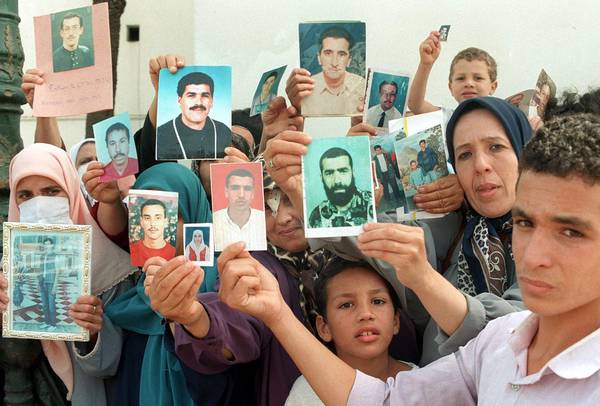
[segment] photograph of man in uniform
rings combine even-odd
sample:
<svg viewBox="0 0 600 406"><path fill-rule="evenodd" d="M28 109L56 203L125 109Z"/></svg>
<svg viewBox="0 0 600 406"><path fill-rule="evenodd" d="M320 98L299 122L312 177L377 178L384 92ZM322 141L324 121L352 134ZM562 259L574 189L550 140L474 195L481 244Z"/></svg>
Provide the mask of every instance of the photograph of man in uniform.
<svg viewBox="0 0 600 406"><path fill-rule="evenodd" d="M392 198L390 191L390 185L393 192L393 198L400 203L402 200L402 192L401 192L396 179L395 165L392 161L391 157L386 153L380 145L374 145L375 156L372 158L375 164L377 178L379 179L384 190L384 199L389 202Z"/></svg>
<svg viewBox="0 0 600 406"><path fill-rule="evenodd" d="M341 26L331 26L322 32L319 41L317 59L322 71L313 75L314 85L312 93L302 101L302 114L306 116L325 115L350 115L361 113L358 109L364 101L364 95L366 83L365 78L357 74L348 71L353 56L351 52L354 45L354 41L348 30Z"/></svg>
<svg viewBox="0 0 600 406"><path fill-rule="evenodd" d="M227 201L227 207L214 212L213 217L215 244L215 251L221 251L230 244L240 241L245 241L249 250L257 250L266 249L266 229L264 212L251 207L255 193L262 193L262 182L257 182L254 175L248 170L241 168L237 168L230 171L225 178L225 197ZM213 208L214 204L215 193L213 193ZM211 179L215 179L212 172Z"/></svg>
<svg viewBox="0 0 600 406"><path fill-rule="evenodd" d="M140 205L140 225L142 229L143 235L142 239L130 244L131 264L135 266L142 266L148 258L158 256L168 260L175 256L175 247L168 242L165 237L165 230L168 226L169 220L165 203L157 199L147 199Z"/></svg>
<svg viewBox="0 0 600 406"><path fill-rule="evenodd" d="M57 283L56 254L54 251L54 242L51 238L47 237L43 239L42 253L38 278L43 313L45 323L50 326L56 326L57 321L56 316L56 295Z"/></svg>
<svg viewBox="0 0 600 406"><path fill-rule="evenodd" d="M215 87L213 79L204 72L192 72L182 77L177 84L177 101L182 113L158 127L157 134L157 159L161 160L174 159L215 159L224 157L224 149L231 144L231 131L225 124L210 117Z"/></svg>
<svg viewBox="0 0 600 406"><path fill-rule="evenodd" d="M91 18L86 18L85 24L82 14L70 12L62 16L58 30L52 35L59 35L61 44L53 53L53 64L54 72L60 72L94 65L93 41L84 45L80 43L84 30L92 31Z"/></svg>
<svg viewBox="0 0 600 406"><path fill-rule="evenodd" d="M323 187L327 198L311 210L308 223L311 228L360 226L374 219L373 213L372 196L371 191L362 191L357 189L355 179L352 156L345 149L338 147L332 147L322 154L319 161L319 165Z"/></svg>
<svg viewBox="0 0 600 406"><path fill-rule="evenodd" d="M388 127L388 121L401 118L402 114L394 105L396 101L398 90L398 84L394 81L384 81L379 84L379 103L369 108L367 114L367 123L377 127Z"/></svg>
<svg viewBox="0 0 600 406"><path fill-rule="evenodd" d="M101 178L102 181L108 181L113 180L137 173L138 171L138 163L137 159L129 157L130 145L131 139L129 129L126 125L120 122L117 122L107 127L105 139L108 154L111 160L104 168L104 174Z"/></svg>

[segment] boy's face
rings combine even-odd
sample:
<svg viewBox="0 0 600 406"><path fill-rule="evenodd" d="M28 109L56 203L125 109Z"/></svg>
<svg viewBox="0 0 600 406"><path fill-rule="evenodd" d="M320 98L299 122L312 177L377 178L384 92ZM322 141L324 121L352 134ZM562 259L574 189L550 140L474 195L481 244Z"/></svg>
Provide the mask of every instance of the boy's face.
<svg viewBox="0 0 600 406"><path fill-rule="evenodd" d="M497 87L497 80L492 82L490 78L488 66L485 61L477 60L468 61L462 58L454 65L452 75L449 84L449 88L452 95L458 103L470 98L493 95Z"/></svg>
<svg viewBox="0 0 600 406"><path fill-rule="evenodd" d="M337 355L346 362L353 366L353 360L366 360L381 356L387 356L388 347L392 338L399 330L399 317L394 308L388 288L382 278L376 273L370 270L362 268L350 268L332 278L327 285L327 322L320 315L317 320L317 330L322 339L328 342L333 341L336 349Z"/></svg>
<svg viewBox="0 0 600 406"><path fill-rule="evenodd" d="M600 218L600 184L591 185L578 176L566 178L526 171L521 174L517 187L516 201L513 210L513 250L519 285L527 308L541 316L550 317L582 317L586 314L597 315L600 308Z"/></svg>

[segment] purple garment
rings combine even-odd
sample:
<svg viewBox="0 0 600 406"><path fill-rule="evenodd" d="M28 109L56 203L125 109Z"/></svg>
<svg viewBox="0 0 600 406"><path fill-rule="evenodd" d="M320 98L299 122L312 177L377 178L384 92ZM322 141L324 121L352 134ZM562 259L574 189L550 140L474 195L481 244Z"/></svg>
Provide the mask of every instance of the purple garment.
<svg viewBox="0 0 600 406"><path fill-rule="evenodd" d="M259 405L283 405L295 380L300 376L300 372L282 346L273 336L270 330L260 321L246 314L230 308L219 300L216 292L198 294L198 298L208 313L210 321L210 328L205 339L197 339L187 333L181 326L177 325L175 331L175 348L177 356L189 367L203 374L219 373L227 369L230 365L257 361L257 369L255 377ZM283 298L299 320L303 320L300 305L298 281L290 275L276 257L265 251L251 253L263 266L272 272L278 281ZM227 360L222 353L222 348L227 348L234 354L234 360Z"/></svg>

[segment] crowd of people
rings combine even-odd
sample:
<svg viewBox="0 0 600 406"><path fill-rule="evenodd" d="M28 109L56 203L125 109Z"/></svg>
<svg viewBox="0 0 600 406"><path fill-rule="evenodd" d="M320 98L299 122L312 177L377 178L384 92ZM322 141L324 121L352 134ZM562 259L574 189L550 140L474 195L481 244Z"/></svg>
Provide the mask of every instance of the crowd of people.
<svg viewBox="0 0 600 406"><path fill-rule="evenodd" d="M423 184L414 180L416 207L445 217L404 223L383 212L356 237L305 239L301 161L312 139L303 129L302 101L318 88L327 93L327 71L315 81L305 69L294 69L286 82L286 98L260 99L265 106L260 117L249 117L249 109L233 112L231 143L225 150L224 162L263 162L268 250L248 252L243 242L229 244L218 256L215 267L198 267L191 259L202 256L204 245L201 233L185 248L182 236L184 223L211 223L209 160L194 161L191 167L155 160L158 74L163 67L174 72L186 65L184 58L169 54L149 60L150 80L156 94L142 128L133 136L140 167L135 179L101 182L106 169L98 163L93 139L84 139L66 152L54 118L39 118L34 143L24 148L11 162L9 221L19 221L35 208L39 223L65 212L64 223L92 225L92 292L70 305L69 316L90 332L90 342L42 341L42 349L53 373L46 375L61 391L54 404L93 405L221 405L580 404L600 404L600 188L600 102L598 89L582 96L567 93L561 101L551 100L544 116L531 119L510 103L493 96L498 86L496 61L484 50L469 47L454 57L449 72L449 89L459 106L443 109L447 151L454 174ZM129 188L178 192L177 257L167 260L155 255L140 268L130 266L126 198ZM413 115L441 109L425 100L429 72L442 49L437 30L420 43L420 62L409 93L408 106ZM32 105L36 87L44 84L44 72L32 68L23 75L23 91ZM368 123L353 121L347 136L376 135L377 129ZM4 311L10 299L6 279L0 275L0 308ZM418 164L434 168L423 144ZM380 179L379 199L387 189L386 179Z"/></svg>

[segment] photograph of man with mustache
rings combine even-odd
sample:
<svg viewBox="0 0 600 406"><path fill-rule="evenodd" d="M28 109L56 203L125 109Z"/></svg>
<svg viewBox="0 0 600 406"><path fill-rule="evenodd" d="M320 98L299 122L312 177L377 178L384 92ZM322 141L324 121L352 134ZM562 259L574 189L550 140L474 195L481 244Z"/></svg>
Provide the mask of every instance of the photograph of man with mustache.
<svg viewBox="0 0 600 406"><path fill-rule="evenodd" d="M53 53L53 66L54 72L60 72L94 65L93 43L82 45L79 43L85 41L82 37L86 28L91 34L91 18L86 18L86 23L84 23L84 19L81 14L73 12L68 12L62 16L58 30L58 34L60 38L55 37L54 46L56 46L56 40L62 42L61 46L57 47ZM86 17L90 16L91 12L88 11Z"/></svg>
<svg viewBox="0 0 600 406"><path fill-rule="evenodd" d="M313 228L360 226L373 220L372 196L370 191L361 191L357 189L353 169L353 160L348 151L339 147L333 147L324 152L319 161L322 182L327 198L312 210L309 219L309 225Z"/></svg>
<svg viewBox="0 0 600 406"><path fill-rule="evenodd" d="M224 149L231 144L231 130L223 123L213 119L209 116L213 104L214 82L210 76L202 72L192 72L182 77L177 84L177 101L181 110L181 114L159 126L157 132L157 160L182 159L216 159L224 157Z"/></svg>
<svg viewBox="0 0 600 406"><path fill-rule="evenodd" d="M104 168L104 174L101 178L102 182L117 179L134 174L138 172L138 160L129 156L130 146L131 139L129 129L126 125L120 122L116 122L108 127L105 138L107 150L111 160Z"/></svg>
<svg viewBox="0 0 600 406"><path fill-rule="evenodd" d="M134 265L142 266L148 258L158 256L169 260L175 256L175 247L165 240L165 230L169 221L165 204L161 201L157 199L148 199L140 206L140 225L143 231L143 238L140 240L130 245L131 263Z"/></svg>

